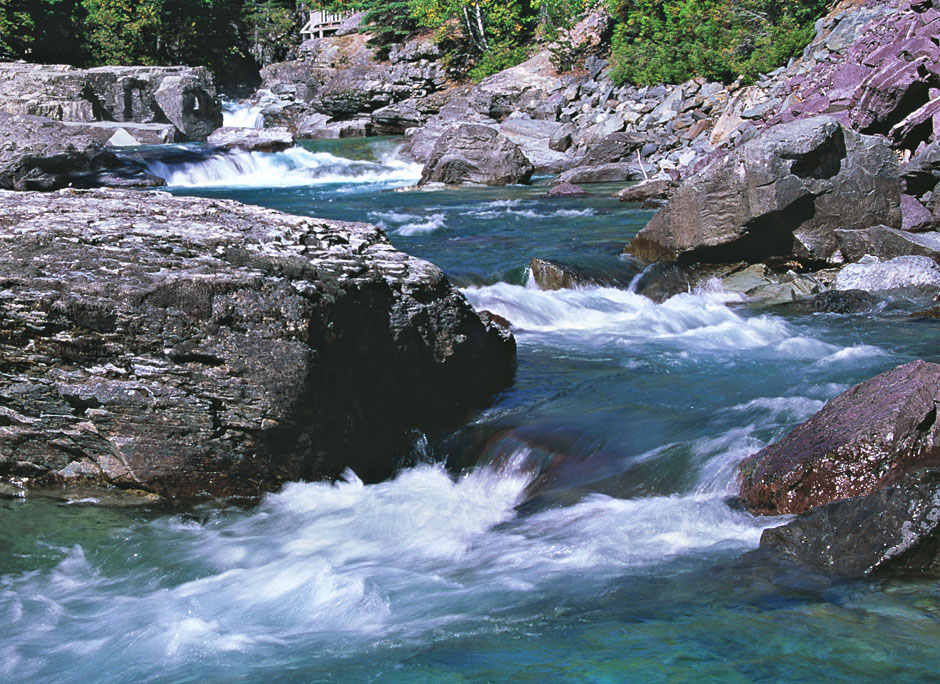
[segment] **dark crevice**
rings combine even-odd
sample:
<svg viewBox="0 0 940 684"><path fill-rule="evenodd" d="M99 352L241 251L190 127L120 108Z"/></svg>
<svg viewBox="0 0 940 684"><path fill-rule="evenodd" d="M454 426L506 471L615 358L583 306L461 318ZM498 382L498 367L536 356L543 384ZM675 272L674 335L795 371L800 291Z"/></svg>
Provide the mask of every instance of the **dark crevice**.
<svg viewBox="0 0 940 684"><path fill-rule="evenodd" d="M937 407L935 405L917 427L917 431L923 434L927 434L935 424L937 419Z"/></svg>
<svg viewBox="0 0 940 684"><path fill-rule="evenodd" d="M68 403L72 410L73 415L77 417L84 417L89 408L97 408L101 406L101 402L94 397L83 398L77 395L67 394L63 394L62 397Z"/></svg>
<svg viewBox="0 0 940 684"><path fill-rule="evenodd" d="M185 353L187 354L171 355L170 357L172 361L179 364L192 363L213 367L218 367L225 364L225 360L215 356L207 354L193 353Z"/></svg>
<svg viewBox="0 0 940 684"><path fill-rule="evenodd" d="M846 158L847 154L843 131L840 126L838 131L827 139L823 144L797 160L791 165L790 172L800 178L829 179L834 177L841 171L842 161Z"/></svg>
<svg viewBox="0 0 940 684"><path fill-rule="evenodd" d="M912 84L904 94L889 116L882 120L877 120L860 132L867 134L874 134L887 135L894 126L915 111L919 109L931 99L929 91L932 84L923 81L919 81Z"/></svg>

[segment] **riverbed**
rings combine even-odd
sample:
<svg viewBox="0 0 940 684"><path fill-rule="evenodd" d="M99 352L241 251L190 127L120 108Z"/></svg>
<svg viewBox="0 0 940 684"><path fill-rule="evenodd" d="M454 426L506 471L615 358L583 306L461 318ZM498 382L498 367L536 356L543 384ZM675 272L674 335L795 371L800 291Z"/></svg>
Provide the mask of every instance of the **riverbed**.
<svg viewBox="0 0 940 684"><path fill-rule="evenodd" d="M925 302L903 294L887 299L875 314L841 315L756 307L712 285L656 303L627 289L591 288L545 292L533 287L526 267L533 256L596 265L610 263L653 213L609 197L613 188L595 187L588 198L545 199L543 186L400 192L420 176L420 167L396 156L396 140L313 142L276 155L242 152L206 160L151 164L176 193L235 199L293 213L380 224L396 247L439 265L474 305L510 320L519 346L517 379L484 411L450 434L414 435L414 452L392 481L365 484L351 471L338 483L293 483L260 502L125 508L31 497L0 500L0 682L812 682L935 682L940 628L940 582L911 579L844 582L781 563L756 551L762 531L787 519L753 517L736 504L736 464L784 434L853 384L916 357L939 362L935 322L913 322L906 316Z"/></svg>

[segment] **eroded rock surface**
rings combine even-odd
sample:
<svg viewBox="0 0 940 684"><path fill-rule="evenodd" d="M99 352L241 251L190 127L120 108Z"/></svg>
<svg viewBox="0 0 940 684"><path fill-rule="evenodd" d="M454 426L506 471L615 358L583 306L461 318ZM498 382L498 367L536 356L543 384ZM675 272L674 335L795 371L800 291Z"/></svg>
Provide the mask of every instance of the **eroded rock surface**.
<svg viewBox="0 0 940 684"><path fill-rule="evenodd" d="M629 252L647 261L668 260L723 262L742 260L754 262L773 256L791 256L817 262L832 260L839 247L832 229L862 229L877 223L896 228L901 226L900 197L897 158L884 138L862 135L846 129L832 117L818 117L776 126L730 154L714 161L678 187L669 204L659 211L628 247Z"/></svg>
<svg viewBox="0 0 940 684"><path fill-rule="evenodd" d="M20 63L0 63L0 111L12 114L24 114L42 116L62 121L85 122L103 121L172 124L177 131L176 140L205 140L209 133L222 125L222 110L211 75L205 67L128 67L108 66L84 70L62 65L40 65Z"/></svg>
<svg viewBox="0 0 940 684"><path fill-rule="evenodd" d="M167 496L199 494L258 494L288 480L336 477L348 465L367 481L389 476L419 430L447 428L512 380L515 344L508 332L476 313L435 266L396 251L375 226L297 217L231 202L139 192L66 190L51 194L0 192L0 478L27 486L90 483L145 490Z"/></svg>
<svg viewBox="0 0 940 684"><path fill-rule="evenodd" d="M839 500L866 495L898 482L904 473L923 466L937 463L940 458L940 424L937 420L937 405L940 400L940 365L916 360L886 372L851 388L828 403L823 409L784 438L745 460L740 467L742 475L741 496L755 512L766 514L800 513Z"/></svg>

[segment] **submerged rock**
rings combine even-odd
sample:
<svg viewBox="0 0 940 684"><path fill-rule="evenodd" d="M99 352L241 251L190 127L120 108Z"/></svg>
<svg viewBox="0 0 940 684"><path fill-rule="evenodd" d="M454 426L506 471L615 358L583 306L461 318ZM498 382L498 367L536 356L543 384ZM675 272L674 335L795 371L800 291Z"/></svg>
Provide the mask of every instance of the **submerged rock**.
<svg viewBox="0 0 940 684"><path fill-rule="evenodd" d="M784 526L765 530L761 537L761 547L772 549L791 559L831 573L854 577L889 571L918 572L940 576L940 470L926 470L907 474L897 485L885 488L868 495L834 502L805 513Z"/></svg>
<svg viewBox="0 0 940 684"><path fill-rule="evenodd" d="M0 193L0 477L29 486L89 483L144 490L171 497L198 494L259 494L289 480L331 478L350 466L367 482L391 475L399 457L409 454L414 431L449 427L512 380L515 342L504 329L477 314L437 267L397 251L375 226L298 217L227 201L122 191L62 191L54 194Z"/></svg>
<svg viewBox="0 0 940 684"><path fill-rule="evenodd" d="M654 216L626 249L646 261L664 259L694 262L762 261L771 256L789 256L823 262L833 258L838 248L832 232L833 228L864 228L877 223L899 228L901 220L897 159L885 139L861 135L842 127L835 118L824 116L776 126L727 156L717 159L679 186L669 204Z"/></svg>
<svg viewBox="0 0 940 684"><path fill-rule="evenodd" d="M492 128L477 124L463 124L438 140L422 172L420 184L439 182L447 184L474 183L488 185L502 185L528 182L534 170L533 166L517 146Z"/></svg>
<svg viewBox="0 0 940 684"><path fill-rule="evenodd" d="M810 306L813 311L820 313L833 313L844 314L869 312L877 306L879 300L874 295L862 290L851 289L842 291L831 289L816 295Z"/></svg>
<svg viewBox="0 0 940 684"><path fill-rule="evenodd" d="M530 263L530 272L535 283L541 290L551 290L566 289L590 286L598 286L628 289L642 269L642 265L634 260L628 260L616 257L604 258L583 259L575 263L566 263L556 260L533 258Z"/></svg>
<svg viewBox="0 0 940 684"><path fill-rule="evenodd" d="M740 467L742 478L740 495L754 512L771 515L799 513L839 500L866 495L898 482L903 474L940 459L940 424L937 420L937 404L940 400L940 365L917 360L881 374L851 388L828 403L823 409L784 438L745 460Z"/></svg>
<svg viewBox="0 0 940 684"><path fill-rule="evenodd" d="M585 189L577 185L569 183L561 183L548 190L545 194L546 197L582 197L590 195Z"/></svg>

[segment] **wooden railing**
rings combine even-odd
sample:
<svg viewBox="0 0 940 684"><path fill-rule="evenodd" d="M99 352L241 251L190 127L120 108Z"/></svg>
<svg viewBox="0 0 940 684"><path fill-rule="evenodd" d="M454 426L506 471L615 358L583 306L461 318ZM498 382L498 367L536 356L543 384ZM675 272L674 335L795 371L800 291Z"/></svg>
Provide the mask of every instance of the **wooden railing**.
<svg viewBox="0 0 940 684"><path fill-rule="evenodd" d="M344 12L332 13L321 10L311 10L309 13L309 20L301 30L301 34L309 34L310 38L316 35L320 38L324 37L326 34L335 32L345 20L351 16L353 12Z"/></svg>

